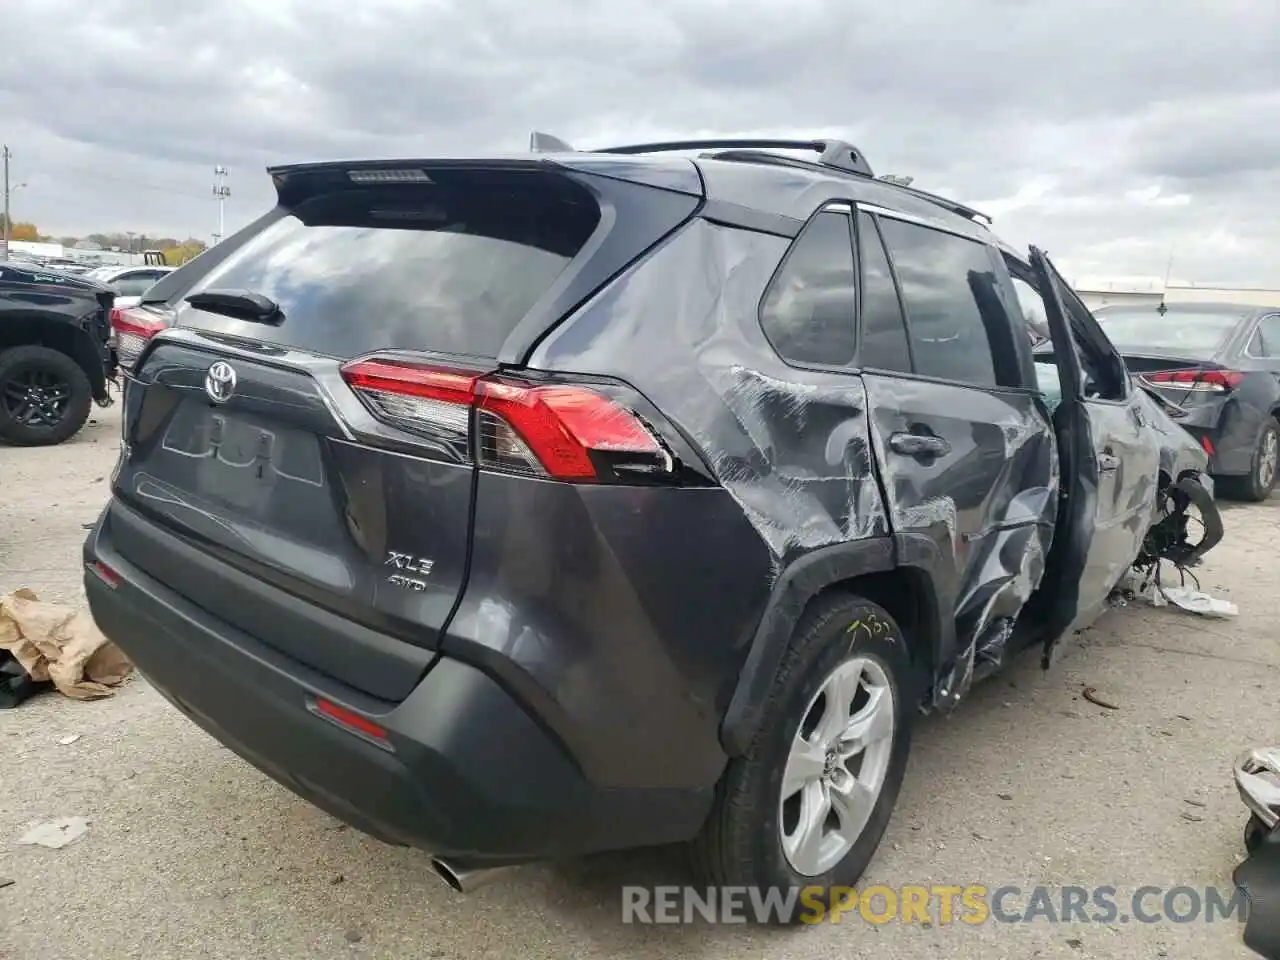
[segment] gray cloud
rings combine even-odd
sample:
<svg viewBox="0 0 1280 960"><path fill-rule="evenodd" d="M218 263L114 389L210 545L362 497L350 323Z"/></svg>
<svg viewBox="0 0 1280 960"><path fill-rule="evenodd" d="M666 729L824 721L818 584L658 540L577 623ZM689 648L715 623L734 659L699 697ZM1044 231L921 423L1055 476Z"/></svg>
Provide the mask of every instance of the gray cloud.
<svg viewBox="0 0 1280 960"><path fill-rule="evenodd" d="M7 0L0 8L0 132L15 152L15 215L56 233L111 229L207 235L217 227L210 177L216 162L232 168L229 229L248 220L272 201L263 166L289 160L523 149L532 127L554 132L582 146L680 134L843 135L863 148L879 172L911 173L919 184L993 210L1002 235L1048 248L1069 274L1163 274L1172 249L1176 274L1193 280L1280 285L1276 210L1280 185L1280 9L1246 0L1037 3L1021 0L929 0L892 4L759 0L543 0L536 4L506 0L243 0L235 4L177 4L148 0Z"/></svg>

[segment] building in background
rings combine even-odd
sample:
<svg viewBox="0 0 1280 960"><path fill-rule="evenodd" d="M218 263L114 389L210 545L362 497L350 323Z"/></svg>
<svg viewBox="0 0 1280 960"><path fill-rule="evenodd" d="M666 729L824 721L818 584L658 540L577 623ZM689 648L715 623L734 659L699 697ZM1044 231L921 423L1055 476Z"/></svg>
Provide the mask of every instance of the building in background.
<svg viewBox="0 0 1280 960"><path fill-rule="evenodd" d="M1160 278L1136 277L1106 278L1086 277L1072 284L1084 303L1091 308L1120 304L1136 305L1149 304L1154 307L1163 299L1168 303L1209 302L1280 307L1280 288L1251 288L1195 283L1171 279L1167 284Z"/></svg>
<svg viewBox="0 0 1280 960"><path fill-rule="evenodd" d="M30 257L44 259L65 257L65 250L62 244L57 243L9 240L9 257L21 258Z"/></svg>

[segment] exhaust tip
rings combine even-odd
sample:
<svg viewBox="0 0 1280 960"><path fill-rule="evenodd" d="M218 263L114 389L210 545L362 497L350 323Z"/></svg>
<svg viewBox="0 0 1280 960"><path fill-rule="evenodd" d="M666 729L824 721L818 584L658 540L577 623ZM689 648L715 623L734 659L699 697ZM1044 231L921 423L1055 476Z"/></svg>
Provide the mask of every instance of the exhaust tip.
<svg viewBox="0 0 1280 960"><path fill-rule="evenodd" d="M461 893L466 893L461 879L457 873L445 861L432 858L431 865L436 874L452 889L456 892Z"/></svg>

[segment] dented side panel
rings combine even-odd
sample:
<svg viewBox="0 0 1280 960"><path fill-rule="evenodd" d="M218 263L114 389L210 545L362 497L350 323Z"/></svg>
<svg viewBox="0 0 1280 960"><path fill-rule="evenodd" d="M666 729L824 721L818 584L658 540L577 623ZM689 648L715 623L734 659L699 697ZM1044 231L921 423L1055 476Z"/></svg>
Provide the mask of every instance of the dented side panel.
<svg viewBox="0 0 1280 960"><path fill-rule="evenodd" d="M956 662L940 664L951 676L941 684L952 702L964 693L975 672L1000 667L1008 634L1021 609L1039 585L1053 538L1059 477L1055 439L1047 410L1031 392L982 389L960 385L867 373L863 376L870 401L873 440L888 497L891 526L900 539L925 540L938 565L934 579L941 607L954 613ZM923 434L940 438L948 449L939 456L917 456L894 449L894 437Z"/></svg>
<svg viewBox="0 0 1280 960"><path fill-rule="evenodd" d="M1081 589L1081 612L1084 617L1103 607L1108 596L1136 558L1147 530L1154 517L1161 455L1160 436L1147 425L1141 414L1135 416L1141 402L1138 396L1132 396L1124 403L1086 402L1093 447L1098 463L1097 499L1093 539Z"/></svg>
<svg viewBox="0 0 1280 960"><path fill-rule="evenodd" d="M641 390L704 453L715 476L738 502L773 556L773 582L795 559L825 547L896 534L900 562L928 567L944 623L934 655L966 688L976 662L999 666L1011 624L1041 581L1055 526L1059 469L1049 412L1031 391L977 389L916 379L795 368L780 360L760 330L757 306L789 243L785 239L695 220L546 337L527 361L536 369L616 375ZM950 444L951 452L934 464L892 452L892 436L925 423Z"/></svg>
<svg viewBox="0 0 1280 960"><path fill-rule="evenodd" d="M873 466L865 388L857 374L796 369L783 362L772 350L758 323L758 304L789 243L786 239L694 220L664 246L593 299L535 349L528 363L535 368L570 372L583 371L620 377L640 389L707 457L715 476L739 503L772 552L775 577L785 564L817 547L889 534L889 527Z"/></svg>
<svg viewBox="0 0 1280 960"><path fill-rule="evenodd" d="M1135 388L1135 398L1144 420L1157 436L1160 450L1160 469L1167 479L1174 481L1189 473L1199 474L1201 483L1212 492L1212 481L1206 474L1209 464L1209 457L1202 447L1167 411L1168 403L1142 388Z"/></svg>

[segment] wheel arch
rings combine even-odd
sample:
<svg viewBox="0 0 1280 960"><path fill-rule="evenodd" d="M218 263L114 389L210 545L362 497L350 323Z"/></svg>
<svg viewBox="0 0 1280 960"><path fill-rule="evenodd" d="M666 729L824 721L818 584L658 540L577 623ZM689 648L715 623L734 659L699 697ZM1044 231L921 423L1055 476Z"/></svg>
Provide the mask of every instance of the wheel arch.
<svg viewBox="0 0 1280 960"><path fill-rule="evenodd" d="M107 382L102 357L89 333L60 315L32 311L5 317L0 325L0 352L19 346L41 346L58 351L71 358L87 376L94 399L101 401L105 399Z"/></svg>
<svg viewBox="0 0 1280 960"><path fill-rule="evenodd" d="M946 635L937 586L929 567L899 562L899 552L892 537L878 537L820 548L801 556L784 568L777 580L739 675L721 725L721 741L729 756L740 756L747 750L757 730L771 685L798 622L813 603L833 593L857 594L880 605L895 619L904 634L916 673L924 688L932 686L941 662Z"/></svg>

